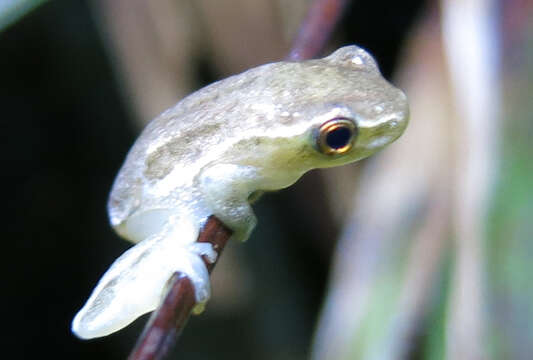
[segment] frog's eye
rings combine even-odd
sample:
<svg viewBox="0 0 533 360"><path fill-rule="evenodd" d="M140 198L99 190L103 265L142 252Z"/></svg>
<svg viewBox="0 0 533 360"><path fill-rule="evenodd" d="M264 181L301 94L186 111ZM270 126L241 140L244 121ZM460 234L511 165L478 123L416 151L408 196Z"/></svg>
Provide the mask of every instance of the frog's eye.
<svg viewBox="0 0 533 360"><path fill-rule="evenodd" d="M323 153L329 155L343 154L350 150L352 147L357 134L357 128L353 120L345 118L336 118L323 123L318 130L317 143L319 150Z"/></svg>

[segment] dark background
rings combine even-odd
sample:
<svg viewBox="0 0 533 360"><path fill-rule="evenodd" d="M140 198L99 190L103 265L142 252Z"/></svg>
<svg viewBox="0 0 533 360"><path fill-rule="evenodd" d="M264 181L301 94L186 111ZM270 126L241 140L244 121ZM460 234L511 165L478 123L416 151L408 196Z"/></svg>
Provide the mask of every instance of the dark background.
<svg viewBox="0 0 533 360"><path fill-rule="evenodd" d="M16 358L36 358L46 356L92 359L126 358L144 324L144 320L104 339L81 342L70 333L70 319L83 304L97 280L113 260L130 245L116 236L108 224L105 205L111 184L129 148L137 135L116 83L109 60L90 10L84 1L50 1L0 34L0 107L2 116L0 151L3 170L4 218L2 219L2 240L8 246L4 248L3 274L7 285L4 325L8 337L5 342ZM254 306L229 314L208 312L191 319L175 352L180 359L212 357L216 350L216 358L303 358L306 355L324 291L332 243L325 248L311 247L305 243L320 235L309 220L299 218L298 187L267 197L256 206L260 224L252 239L235 251L246 258L253 281L264 286L254 287ZM393 70L402 42L420 7L419 1L388 2L386 8L380 1L355 1L336 35L342 43L358 43L374 53L388 78ZM198 79L215 80L218 74L202 73L199 67ZM204 69L209 59L200 59ZM304 225L289 228L290 222Z"/></svg>

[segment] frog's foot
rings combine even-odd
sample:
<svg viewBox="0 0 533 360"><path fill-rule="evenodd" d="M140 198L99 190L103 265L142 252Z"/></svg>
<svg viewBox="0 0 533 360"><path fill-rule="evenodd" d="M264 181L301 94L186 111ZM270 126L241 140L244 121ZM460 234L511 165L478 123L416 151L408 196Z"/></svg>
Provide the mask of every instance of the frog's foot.
<svg viewBox="0 0 533 360"><path fill-rule="evenodd" d="M256 170L252 167L229 164L217 164L212 166L207 166L199 175L196 180L198 186L201 190L208 206L214 215L233 231L232 239L243 241L247 240L255 227L257 221L249 202L250 195L256 191L255 186L255 180L259 179Z"/></svg>
<svg viewBox="0 0 533 360"><path fill-rule="evenodd" d="M190 229L191 234L183 234L181 228L179 236L186 236L193 241L185 244L168 232L163 235L157 234L135 245L118 258L103 276L97 285L87 302L75 317L72 323L72 331L80 338L87 339L104 336L114 332L126 326L140 316L155 309L160 303L166 292L165 285L174 272L180 272L189 277L194 286L197 305L194 312L198 313L210 297L209 275L201 256L205 254L208 260L214 262L217 254L209 243L194 243L197 236L198 230Z"/></svg>

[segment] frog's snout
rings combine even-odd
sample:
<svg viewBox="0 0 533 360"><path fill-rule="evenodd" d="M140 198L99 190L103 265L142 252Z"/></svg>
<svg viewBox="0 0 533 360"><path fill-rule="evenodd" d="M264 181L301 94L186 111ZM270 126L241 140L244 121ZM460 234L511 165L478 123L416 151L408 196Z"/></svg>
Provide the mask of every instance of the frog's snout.
<svg viewBox="0 0 533 360"><path fill-rule="evenodd" d="M386 106L390 109L387 111L383 111L383 107L381 105L375 106L379 109L373 109L377 112L381 110L382 114L378 119L377 124L370 133L370 141L366 144L367 148L377 150L390 144L399 138L404 132L409 122L409 106L406 95L401 90L397 89L397 92L392 100Z"/></svg>
<svg viewBox="0 0 533 360"><path fill-rule="evenodd" d="M406 94L402 91L398 89L399 94L397 102L397 106L398 110L396 114L396 119L392 120L392 121L396 122L396 126L397 126L399 131L398 136L402 135L406 128L409 122L410 116L410 110L408 100Z"/></svg>

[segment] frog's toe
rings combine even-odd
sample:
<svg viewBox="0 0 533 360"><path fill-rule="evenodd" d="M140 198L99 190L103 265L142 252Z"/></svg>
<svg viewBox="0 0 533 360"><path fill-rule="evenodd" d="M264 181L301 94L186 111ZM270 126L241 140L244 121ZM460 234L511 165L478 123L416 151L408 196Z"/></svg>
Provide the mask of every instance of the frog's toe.
<svg viewBox="0 0 533 360"><path fill-rule="evenodd" d="M241 221L234 232L232 238L240 242L245 242L250 236L252 232L257 224L257 219L253 213L249 213L248 216L244 217L245 221Z"/></svg>

